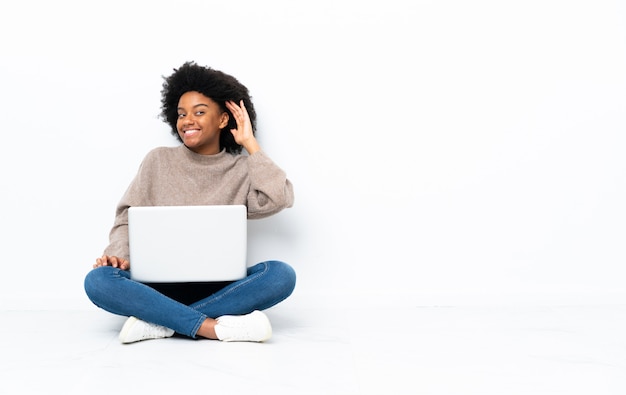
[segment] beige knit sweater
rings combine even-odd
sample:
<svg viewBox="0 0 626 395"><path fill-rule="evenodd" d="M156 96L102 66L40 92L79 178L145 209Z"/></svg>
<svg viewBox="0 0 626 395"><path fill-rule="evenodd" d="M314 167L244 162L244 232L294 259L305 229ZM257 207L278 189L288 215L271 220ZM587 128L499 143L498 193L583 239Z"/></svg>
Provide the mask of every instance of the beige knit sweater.
<svg viewBox="0 0 626 395"><path fill-rule="evenodd" d="M286 177L285 172L276 165L262 150L250 155L234 155L224 151L215 155L198 155L182 144L176 147L158 147L149 152L142 162L136 175L118 204L114 223L109 236L110 244L104 249L104 254L129 259L128 236L128 208L132 206L202 205L242 204L247 206L249 220L267 217L293 205L294 197L292 184Z"/></svg>

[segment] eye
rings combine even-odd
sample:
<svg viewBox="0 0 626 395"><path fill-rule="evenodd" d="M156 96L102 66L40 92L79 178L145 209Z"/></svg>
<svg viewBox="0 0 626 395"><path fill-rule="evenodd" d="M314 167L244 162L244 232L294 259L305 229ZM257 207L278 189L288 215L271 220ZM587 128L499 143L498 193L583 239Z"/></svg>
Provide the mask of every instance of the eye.
<svg viewBox="0 0 626 395"><path fill-rule="evenodd" d="M186 115L183 113L179 113L178 116L179 119L184 117Z"/></svg>
<svg viewBox="0 0 626 395"><path fill-rule="evenodd" d="M195 114L195 115L200 116L200 115L204 115L206 113L203 111L197 111Z"/></svg>

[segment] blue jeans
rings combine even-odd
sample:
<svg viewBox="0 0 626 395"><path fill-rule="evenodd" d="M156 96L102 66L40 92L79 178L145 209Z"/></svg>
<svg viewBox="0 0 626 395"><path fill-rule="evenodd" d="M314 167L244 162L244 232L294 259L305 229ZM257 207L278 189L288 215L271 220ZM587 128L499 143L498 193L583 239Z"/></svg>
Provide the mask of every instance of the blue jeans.
<svg viewBox="0 0 626 395"><path fill-rule="evenodd" d="M97 306L111 313L124 316L134 316L142 320L167 327L180 334L195 338L197 331L206 318L216 318L223 315L237 315L246 314L256 310L264 310L286 299L294 291L296 278L295 272L288 264L278 261L266 261L250 267L245 278L229 284L220 290L190 305L186 305L167 296L147 285L130 279L130 272L108 266L99 267L90 271L85 278L84 287L88 298Z"/></svg>

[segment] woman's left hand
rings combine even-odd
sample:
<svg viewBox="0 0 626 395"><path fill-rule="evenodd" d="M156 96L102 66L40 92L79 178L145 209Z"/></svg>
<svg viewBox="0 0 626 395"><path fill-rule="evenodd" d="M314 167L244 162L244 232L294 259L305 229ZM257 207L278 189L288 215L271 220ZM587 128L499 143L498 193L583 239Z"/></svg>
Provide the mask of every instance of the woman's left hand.
<svg viewBox="0 0 626 395"><path fill-rule="evenodd" d="M226 106L231 112L236 121L237 127L236 129L231 129L231 133L232 133L236 143L243 146L247 150L249 154L252 154L260 149L260 148L253 133L252 126L249 115L245 107L243 99L238 106L234 101L226 101Z"/></svg>
<svg viewBox="0 0 626 395"><path fill-rule="evenodd" d="M96 263L92 266L95 268L102 266L110 266L124 270L129 270L130 266L130 262L125 259L120 257L103 255L102 257L96 259Z"/></svg>

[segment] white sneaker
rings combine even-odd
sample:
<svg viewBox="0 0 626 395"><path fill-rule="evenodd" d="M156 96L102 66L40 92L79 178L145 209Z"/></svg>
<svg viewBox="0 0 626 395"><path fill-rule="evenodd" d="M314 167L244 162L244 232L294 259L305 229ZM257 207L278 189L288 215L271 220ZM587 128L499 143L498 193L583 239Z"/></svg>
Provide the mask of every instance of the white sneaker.
<svg viewBox="0 0 626 395"><path fill-rule="evenodd" d="M143 321L131 316L127 319L120 332L119 339L122 343L130 343L150 339L166 338L173 336L174 330L158 325Z"/></svg>
<svg viewBox="0 0 626 395"><path fill-rule="evenodd" d="M245 315L238 316L226 315L217 318L217 324L215 327L215 332L219 340L227 342L236 341L262 342L270 338L272 334L272 330L270 322L266 315L260 311L253 311L252 313Z"/></svg>

